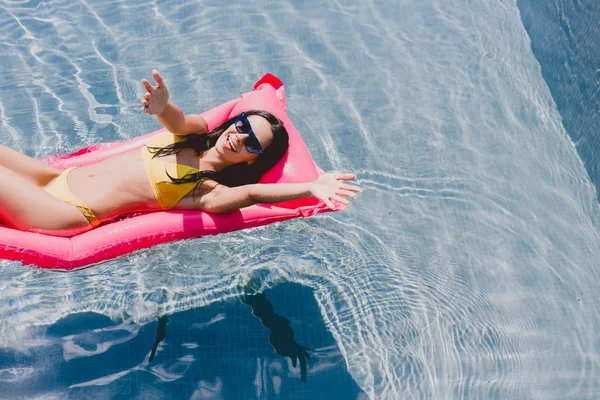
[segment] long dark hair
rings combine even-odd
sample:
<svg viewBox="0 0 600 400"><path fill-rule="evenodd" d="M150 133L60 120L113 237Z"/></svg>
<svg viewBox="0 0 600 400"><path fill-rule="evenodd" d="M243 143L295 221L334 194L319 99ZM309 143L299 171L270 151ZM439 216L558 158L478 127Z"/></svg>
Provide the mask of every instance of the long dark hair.
<svg viewBox="0 0 600 400"><path fill-rule="evenodd" d="M258 115L264 118L270 123L273 136L270 146L260 155L256 158L254 164L242 163L234 164L220 171L200 171L196 173L190 173L181 178L174 178L167 174L174 184L182 184L192 182L199 184L208 178L230 187L239 186L247 184L257 183L263 174L273 167L284 155L288 147L289 138L281 120L268 112L256 110L245 111L246 116ZM182 140L164 147L148 147L149 151L154 153L153 157L160 157L179 153L184 149L192 148L199 157L214 146L221 135L234 123L238 116L230 118L206 134L190 134L182 136Z"/></svg>

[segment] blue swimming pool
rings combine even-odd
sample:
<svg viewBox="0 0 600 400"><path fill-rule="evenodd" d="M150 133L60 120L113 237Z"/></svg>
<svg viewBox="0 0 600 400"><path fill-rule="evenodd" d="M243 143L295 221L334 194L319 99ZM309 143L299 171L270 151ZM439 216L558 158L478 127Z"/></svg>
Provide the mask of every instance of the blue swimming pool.
<svg viewBox="0 0 600 400"><path fill-rule="evenodd" d="M159 123L141 111L142 80L156 67L167 81L172 101L189 113L203 111L245 92L267 71L285 82L288 112L320 168L356 172L364 191L345 211L233 233L162 245L71 273L55 273L0 260L0 398L272 399L529 398L594 399L600 391L599 364L600 211L597 198L597 172L598 32L592 17L598 13L593 2L475 1L297 1L236 3L181 1L0 1L0 143L40 158L101 142L129 139L159 128Z"/></svg>

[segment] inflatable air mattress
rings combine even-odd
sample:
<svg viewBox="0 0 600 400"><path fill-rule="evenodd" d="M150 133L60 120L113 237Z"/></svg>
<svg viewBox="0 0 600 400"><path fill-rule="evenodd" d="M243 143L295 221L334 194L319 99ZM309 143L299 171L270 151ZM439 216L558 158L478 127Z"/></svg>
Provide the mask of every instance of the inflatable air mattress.
<svg viewBox="0 0 600 400"><path fill-rule="evenodd" d="M70 270L87 266L162 243L211 235L260 226L299 217L306 217L331 210L313 197L275 204L260 204L225 214L215 214L194 210L172 210L124 215L112 221L107 221L93 230L70 237L60 237L15 230L0 224L0 258L19 261L44 268ZM287 116L283 82L271 74L267 74L256 83L252 91L203 113L210 130L225 120L244 111L255 109L268 111L282 120L289 134L289 150L282 160L262 177L261 183L282 183L307 182L315 180L322 172L314 163L303 141ZM154 132L125 142L96 144L71 154L53 156L43 161L60 169L94 163L117 154L142 147Z"/></svg>

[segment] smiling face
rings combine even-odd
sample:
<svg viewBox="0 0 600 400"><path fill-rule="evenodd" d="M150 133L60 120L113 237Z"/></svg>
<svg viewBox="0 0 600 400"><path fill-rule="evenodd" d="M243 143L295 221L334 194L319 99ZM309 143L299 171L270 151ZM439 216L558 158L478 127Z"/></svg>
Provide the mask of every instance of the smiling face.
<svg viewBox="0 0 600 400"><path fill-rule="evenodd" d="M244 143L249 136L249 134L239 133L234 123L226 129L216 142L215 147L216 152L222 159L233 164L245 162L251 164L260 155L248 151ZM248 119L255 135L264 151L270 146L273 139L272 129L270 123L264 118L258 115L249 115Z"/></svg>

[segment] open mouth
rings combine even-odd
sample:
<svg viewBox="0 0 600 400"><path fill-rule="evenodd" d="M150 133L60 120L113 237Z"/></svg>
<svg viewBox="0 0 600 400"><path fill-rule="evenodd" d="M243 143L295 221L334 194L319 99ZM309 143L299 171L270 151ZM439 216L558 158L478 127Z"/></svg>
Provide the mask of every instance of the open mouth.
<svg viewBox="0 0 600 400"><path fill-rule="evenodd" d="M227 136L227 137L225 141L225 145L226 149L227 149L233 152L237 152L235 148L231 139L231 136Z"/></svg>

